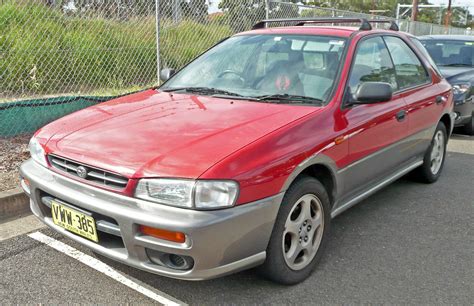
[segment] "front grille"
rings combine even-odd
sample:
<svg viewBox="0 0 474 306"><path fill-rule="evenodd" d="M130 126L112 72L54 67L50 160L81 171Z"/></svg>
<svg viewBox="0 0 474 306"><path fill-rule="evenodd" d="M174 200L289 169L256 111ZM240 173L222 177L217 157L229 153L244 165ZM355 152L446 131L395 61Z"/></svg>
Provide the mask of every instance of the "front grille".
<svg viewBox="0 0 474 306"><path fill-rule="evenodd" d="M125 188L128 182L128 179L120 175L116 174L93 167L80 163L61 157L54 155L48 155L49 162L53 167L57 169L84 180L92 182L101 185L117 189L121 189Z"/></svg>

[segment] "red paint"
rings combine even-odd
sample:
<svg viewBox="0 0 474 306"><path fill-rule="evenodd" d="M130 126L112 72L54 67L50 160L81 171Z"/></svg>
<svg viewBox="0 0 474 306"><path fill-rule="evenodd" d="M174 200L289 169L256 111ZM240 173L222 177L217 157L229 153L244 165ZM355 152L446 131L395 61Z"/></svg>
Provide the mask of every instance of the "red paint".
<svg viewBox="0 0 474 306"><path fill-rule="evenodd" d="M323 107L283 105L224 99L175 93L171 94L149 90L109 101L66 116L42 128L36 135L47 151L87 164L121 174L132 179L124 193L131 195L138 179L145 177L169 177L215 179L235 179L240 185L238 204L250 202L278 193L289 175L297 165L310 156L320 152L332 158L338 167L342 168L376 151L438 122L443 110L453 108L452 95L448 84L433 73L432 84L396 94L391 102L345 108L341 106L346 81L356 44L364 36L375 33L388 33L398 35L407 41L405 34L380 30L354 32L354 28L299 27L260 29L253 33L312 34L348 37L353 34L335 94L329 104ZM401 123L394 118L395 114L402 109L408 112L406 120ZM433 98L443 94L448 100L442 104L435 104Z"/></svg>

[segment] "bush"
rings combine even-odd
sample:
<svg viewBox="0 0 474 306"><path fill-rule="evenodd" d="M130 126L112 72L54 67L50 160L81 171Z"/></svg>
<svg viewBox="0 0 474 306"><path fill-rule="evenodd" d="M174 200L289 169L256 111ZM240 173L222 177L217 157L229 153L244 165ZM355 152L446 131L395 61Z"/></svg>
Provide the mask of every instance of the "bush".
<svg viewBox="0 0 474 306"><path fill-rule="evenodd" d="M161 62L163 67L180 68L197 56L220 40L231 35L232 31L228 26L220 25L216 22L211 22L207 24L198 23L194 21L183 21L175 25L168 21L162 23L163 28L160 49L162 58Z"/></svg>
<svg viewBox="0 0 474 306"><path fill-rule="evenodd" d="M156 57L155 16L132 17L125 20L112 19L99 16L68 16L60 10L36 3L27 2L23 4L11 1L7 1L0 5L0 96L18 97L24 95L67 93L87 93L100 89L127 88L133 86L145 86L156 82ZM230 35L230 28L212 23L207 25L192 21L183 21L175 25L165 19L161 24L161 60L163 66L179 68L223 37Z"/></svg>

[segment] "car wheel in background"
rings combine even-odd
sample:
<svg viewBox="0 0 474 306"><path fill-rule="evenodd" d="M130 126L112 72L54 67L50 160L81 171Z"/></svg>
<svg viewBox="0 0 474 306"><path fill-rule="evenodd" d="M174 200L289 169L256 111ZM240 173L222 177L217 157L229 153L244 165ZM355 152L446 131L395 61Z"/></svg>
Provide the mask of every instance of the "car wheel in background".
<svg viewBox="0 0 474 306"><path fill-rule="evenodd" d="M309 276L321 256L329 230L330 220L330 202L327 192L321 183L312 177L304 176L293 183L287 191L283 199L273 230L267 250L267 257L265 263L259 268L261 273L268 278L276 282L289 285L299 283Z"/></svg>
<svg viewBox="0 0 474 306"><path fill-rule="evenodd" d="M448 139L447 135L447 131L443 122L439 122L436 129L430 145L426 152L424 156L423 164L418 168L415 171L416 178L425 183L433 183L437 181L441 173L443 168L446 155L446 148Z"/></svg>

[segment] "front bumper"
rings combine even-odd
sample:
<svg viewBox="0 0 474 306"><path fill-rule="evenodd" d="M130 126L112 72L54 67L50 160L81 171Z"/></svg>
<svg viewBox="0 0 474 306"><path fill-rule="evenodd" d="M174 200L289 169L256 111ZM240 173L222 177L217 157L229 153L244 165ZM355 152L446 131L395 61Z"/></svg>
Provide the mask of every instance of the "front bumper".
<svg viewBox="0 0 474 306"><path fill-rule="evenodd" d="M48 226L83 245L102 255L123 263L149 272L179 279L198 280L213 278L259 265L265 260L265 252L281 202L283 193L251 203L227 209L208 211L200 211L178 208L156 204L96 188L57 174L38 164L30 159L22 164L20 171L22 176L29 181L30 204L32 212ZM98 227L99 243L93 242L67 231L53 223L50 209L47 204L50 198L57 199L93 214L97 222L102 221L102 227ZM188 270L178 270L158 263L148 256L153 253L173 254L191 257L195 264ZM186 241L182 243L170 242L139 233L139 224L174 231L186 233Z"/></svg>
<svg viewBox="0 0 474 306"><path fill-rule="evenodd" d="M455 125L456 126L462 126L470 122L471 117L473 116L474 108L474 95L470 97L472 98L459 102L459 101L455 103L454 110L456 114Z"/></svg>

